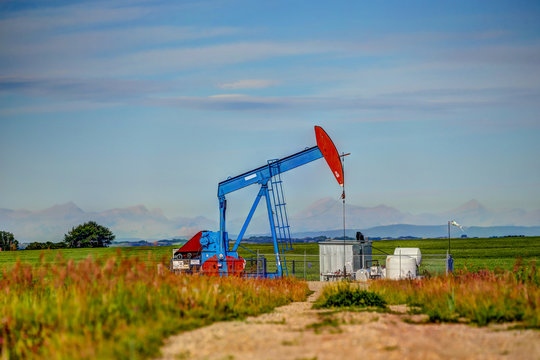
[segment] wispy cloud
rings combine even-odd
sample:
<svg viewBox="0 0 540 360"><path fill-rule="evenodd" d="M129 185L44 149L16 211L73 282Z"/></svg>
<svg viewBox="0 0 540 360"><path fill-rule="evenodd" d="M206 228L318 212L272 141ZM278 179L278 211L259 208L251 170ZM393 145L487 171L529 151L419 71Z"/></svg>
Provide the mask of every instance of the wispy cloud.
<svg viewBox="0 0 540 360"><path fill-rule="evenodd" d="M239 89L257 89L266 88L278 85L280 82L275 80L259 79L248 79L244 80L239 80L234 82L221 84L219 84L217 88L234 90Z"/></svg>
<svg viewBox="0 0 540 360"><path fill-rule="evenodd" d="M6 76L0 78L0 94L17 93L36 97L84 100L89 100L99 102L116 102L128 99L138 98L167 90L171 88L170 83L145 80L99 79L52 78L51 78Z"/></svg>
<svg viewBox="0 0 540 360"><path fill-rule="evenodd" d="M149 106L168 107L216 111L239 111L284 110L309 111L352 110L377 110L385 112L397 110L434 111L451 111L463 109L504 107L508 105L535 106L540 95L540 89L527 87L481 88L426 88L417 90L390 92L361 96L344 95L334 96L330 95L308 96L297 95L293 96L254 96L240 93L228 94L216 94L208 96L163 96L168 93L189 92L189 88L175 82L154 81L148 80L94 79L19 77L0 77L0 94L20 94L33 97L80 103L87 107L92 104L109 106L115 104L133 104ZM33 107L22 108L6 106L1 113L26 112L31 111ZM264 85L266 81L247 82L245 86ZM54 110L54 105L47 105L45 109L41 104L36 110ZM73 105L63 104L57 108L71 110ZM239 85L229 87L228 90L243 88Z"/></svg>
<svg viewBox="0 0 540 360"><path fill-rule="evenodd" d="M87 57L92 56L100 57L106 54L109 55L101 60L106 62L111 56L117 55L137 49L154 48L158 46L172 47L187 41L209 38L216 38L236 33L238 30L230 27L208 28L185 27L179 26L139 26L127 28L99 30L95 29L64 33L53 33L21 39L17 36L6 37L2 42L3 52L0 58L24 56L40 56L47 55L54 58L70 58L82 60Z"/></svg>
<svg viewBox="0 0 540 360"><path fill-rule="evenodd" d="M344 109L355 110L373 110L390 111L397 110L434 111L442 111L488 107L488 108L503 106L517 102L524 104L531 103L540 93L534 89L437 89L411 92L407 93L390 93L367 97L300 96L253 96L241 94L223 94L204 97L186 97L154 98L149 100L149 104L220 111L250 111L287 109L292 110L340 110Z"/></svg>

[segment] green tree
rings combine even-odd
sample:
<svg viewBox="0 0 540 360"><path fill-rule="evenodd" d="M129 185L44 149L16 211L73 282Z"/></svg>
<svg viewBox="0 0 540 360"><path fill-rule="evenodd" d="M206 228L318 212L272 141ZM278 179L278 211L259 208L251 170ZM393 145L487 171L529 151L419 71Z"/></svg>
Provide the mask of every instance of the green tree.
<svg viewBox="0 0 540 360"><path fill-rule="evenodd" d="M90 221L74 228L67 234L65 234L64 241L69 248L105 247L110 244L114 240L115 236L108 228L100 225L93 221Z"/></svg>
<svg viewBox="0 0 540 360"><path fill-rule="evenodd" d="M14 238L14 235L10 232L4 231L0 231L0 249L3 251L18 250L18 245L19 245L18 241Z"/></svg>

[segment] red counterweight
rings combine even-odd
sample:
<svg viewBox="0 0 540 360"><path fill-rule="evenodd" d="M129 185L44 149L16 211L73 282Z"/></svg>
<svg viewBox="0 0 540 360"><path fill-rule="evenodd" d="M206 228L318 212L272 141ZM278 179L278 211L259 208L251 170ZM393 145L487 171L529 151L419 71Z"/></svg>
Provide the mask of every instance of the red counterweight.
<svg viewBox="0 0 540 360"><path fill-rule="evenodd" d="M341 160L338 152L332 140L323 129L319 126L315 126L315 130L317 145L330 168L340 186L344 187L344 181L343 168Z"/></svg>

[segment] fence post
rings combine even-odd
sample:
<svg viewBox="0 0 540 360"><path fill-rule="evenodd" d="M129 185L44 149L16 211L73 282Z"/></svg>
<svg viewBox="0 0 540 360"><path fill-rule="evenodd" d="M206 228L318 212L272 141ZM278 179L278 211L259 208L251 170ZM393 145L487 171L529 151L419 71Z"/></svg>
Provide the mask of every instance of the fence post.
<svg viewBox="0 0 540 360"><path fill-rule="evenodd" d="M257 249L256 267L257 268L256 273L257 278L259 278L259 249Z"/></svg>
<svg viewBox="0 0 540 360"><path fill-rule="evenodd" d="M295 260L292 260L292 273L295 278Z"/></svg>
<svg viewBox="0 0 540 360"><path fill-rule="evenodd" d="M447 277L448 273L448 267L449 255L449 251L447 248L446 254L445 269L445 274Z"/></svg>
<svg viewBox="0 0 540 360"><path fill-rule="evenodd" d="M306 273L306 257L307 259L306 253L306 249L304 249L304 280L307 280Z"/></svg>

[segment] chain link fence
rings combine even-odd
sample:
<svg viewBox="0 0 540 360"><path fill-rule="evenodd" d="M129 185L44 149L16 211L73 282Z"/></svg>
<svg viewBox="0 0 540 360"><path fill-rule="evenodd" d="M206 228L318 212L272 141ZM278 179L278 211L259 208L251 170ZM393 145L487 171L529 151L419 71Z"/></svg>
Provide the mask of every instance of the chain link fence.
<svg viewBox="0 0 540 360"><path fill-rule="evenodd" d="M377 254L355 255L347 257L332 257L309 254L281 254L279 258L284 276L289 276L310 281L332 281L339 280L344 278L363 281L370 279L383 278L411 278L419 276L428 276L447 273L452 270L451 257L447 254L422 254L420 265L413 257L402 255L389 255ZM228 259L228 275L244 276L250 278L258 278L275 277L277 273L277 260L275 254L256 254L252 257L241 260ZM171 270L180 273L203 273L218 276L221 266L217 261L213 262L203 270L198 259L182 259L180 260L171 260Z"/></svg>
<svg viewBox="0 0 540 360"><path fill-rule="evenodd" d="M284 276L290 276L311 281L331 281L346 278L354 280L363 280L387 277L387 270L389 265L393 278L410 278L418 276L428 276L447 273L451 268L449 268L449 258L447 254L423 254L420 265L411 267L411 257L403 255L367 255L353 256L352 260L337 263L332 266L321 266L321 259L319 255L290 254L280 257ZM246 259L245 273L249 277L262 277L277 271L275 254L260 254L255 257ZM387 264L387 260L391 258L394 264ZM363 274L361 278L357 278L360 270Z"/></svg>

